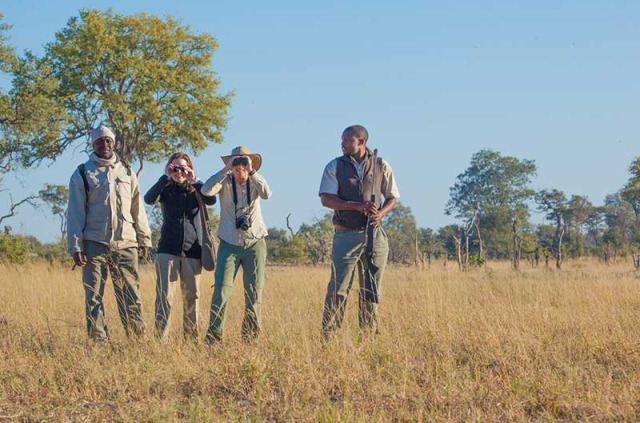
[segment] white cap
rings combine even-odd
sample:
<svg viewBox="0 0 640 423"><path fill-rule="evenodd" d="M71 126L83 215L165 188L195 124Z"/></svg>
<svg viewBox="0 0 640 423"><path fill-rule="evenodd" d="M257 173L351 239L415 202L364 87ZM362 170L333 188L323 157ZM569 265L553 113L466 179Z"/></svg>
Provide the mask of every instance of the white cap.
<svg viewBox="0 0 640 423"><path fill-rule="evenodd" d="M91 134L91 140L92 144L97 140L104 137L108 137L112 139L111 140L115 142L115 136L113 132L108 128L105 126L100 126L100 127L92 129Z"/></svg>

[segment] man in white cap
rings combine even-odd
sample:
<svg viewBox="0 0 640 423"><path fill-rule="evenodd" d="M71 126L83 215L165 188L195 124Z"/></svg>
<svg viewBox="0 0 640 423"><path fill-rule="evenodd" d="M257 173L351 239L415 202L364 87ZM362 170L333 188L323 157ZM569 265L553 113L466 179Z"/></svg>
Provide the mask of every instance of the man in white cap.
<svg viewBox="0 0 640 423"><path fill-rule="evenodd" d="M93 148L88 161L78 167L71 177L69 187L68 222L68 250L77 266L83 267L83 280L85 292L86 319L88 335L99 342L107 342L109 335L104 313L103 297L107 274L111 273L120 317L127 336L132 332L139 336L145 331L139 288L138 259L145 256L151 244L151 234L140 194L136 175L114 152L115 136L109 128L102 126L92 130L90 134Z"/></svg>
<svg viewBox="0 0 640 423"><path fill-rule="evenodd" d="M266 241L267 229L260 210L260 199L268 199L271 195L271 191L266 181L257 171L261 167L262 159L259 154L252 154L247 147L237 147L232 150L231 155L221 157L226 166L207 180L201 189L202 194L208 196L219 194L220 220L218 235L220 239L210 317L210 323L206 339L208 343L216 343L222 340L225 311L232 291L234 279L239 267L243 266L243 277L245 296L245 312L242 328L243 339L248 343L257 337L260 329L260 307L265 274L266 256Z"/></svg>

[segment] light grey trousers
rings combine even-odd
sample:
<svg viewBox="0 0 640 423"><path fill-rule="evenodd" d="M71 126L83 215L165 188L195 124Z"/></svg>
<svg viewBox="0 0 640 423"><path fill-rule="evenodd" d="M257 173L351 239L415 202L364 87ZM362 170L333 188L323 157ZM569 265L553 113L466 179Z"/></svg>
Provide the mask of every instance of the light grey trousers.
<svg viewBox="0 0 640 423"><path fill-rule="evenodd" d="M378 304L383 274L386 264L389 250L387 236L383 229L379 227L374 229L373 248L371 260L367 259L365 250L366 244L366 235L364 230L344 230L336 231L333 237L331 278L327 288L322 323L322 331L325 338L332 332L341 327L345 313L347 300L353 281L357 275L359 282L359 329L375 333L379 331L378 312Z"/></svg>
<svg viewBox="0 0 640 423"><path fill-rule="evenodd" d="M201 260L161 253L157 255L155 263L157 279L156 284L155 319L156 334L161 338L165 338L169 335L170 316L175 294L176 287L179 280L183 301L183 329L185 337L197 338L198 332L198 306L200 277L202 269Z"/></svg>
<svg viewBox="0 0 640 423"><path fill-rule="evenodd" d="M137 335L143 334L145 330L140 293L140 280L138 272L138 249L134 247L117 250L112 250L100 243L91 241L84 241L84 250L89 261L83 268L83 280L85 295L86 321L88 335L92 338L102 342L108 340L109 334L105 316L103 300L104 290L109 272L113 282L119 316L128 337L132 332Z"/></svg>

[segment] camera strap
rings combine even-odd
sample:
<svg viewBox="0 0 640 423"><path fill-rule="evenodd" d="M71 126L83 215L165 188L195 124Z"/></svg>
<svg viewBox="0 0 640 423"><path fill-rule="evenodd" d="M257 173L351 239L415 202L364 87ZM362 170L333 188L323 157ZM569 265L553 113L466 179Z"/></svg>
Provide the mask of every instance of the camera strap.
<svg viewBox="0 0 640 423"><path fill-rule="evenodd" d="M233 199L234 203L235 215L237 216L238 205L237 196L236 183L235 179L232 174L231 178L233 190ZM246 183L247 195L247 208L251 203L250 185L250 181L248 178Z"/></svg>

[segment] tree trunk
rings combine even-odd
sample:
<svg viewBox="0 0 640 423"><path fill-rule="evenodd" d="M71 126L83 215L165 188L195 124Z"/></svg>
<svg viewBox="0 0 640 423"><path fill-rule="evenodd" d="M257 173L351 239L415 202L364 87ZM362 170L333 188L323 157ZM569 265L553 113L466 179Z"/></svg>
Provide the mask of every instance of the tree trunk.
<svg viewBox="0 0 640 423"><path fill-rule="evenodd" d="M483 266L486 264L486 259L484 251L484 246L483 241L480 230L478 221L477 216L474 219L474 224L476 231L479 243L479 251L480 265Z"/></svg>
<svg viewBox="0 0 640 423"><path fill-rule="evenodd" d="M469 263L469 233L467 232L465 232L465 242L464 261L464 267L465 271L468 267Z"/></svg>
<svg viewBox="0 0 640 423"><path fill-rule="evenodd" d="M518 234L518 226L517 219L514 219L513 226L512 224L513 234L513 262L512 262L514 270L518 271L519 267L519 263L518 244L519 235Z"/></svg>
<svg viewBox="0 0 640 423"><path fill-rule="evenodd" d="M561 271L562 263L562 241L564 234L565 229L564 218L562 214L557 214L556 242L556 268Z"/></svg>
<svg viewBox="0 0 640 423"><path fill-rule="evenodd" d="M463 271L462 251L461 250L461 240L458 236L457 238L454 234L453 238L456 245L457 255L457 259L459 267L459 270ZM446 260L445 262L445 267L446 265Z"/></svg>

